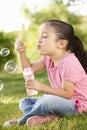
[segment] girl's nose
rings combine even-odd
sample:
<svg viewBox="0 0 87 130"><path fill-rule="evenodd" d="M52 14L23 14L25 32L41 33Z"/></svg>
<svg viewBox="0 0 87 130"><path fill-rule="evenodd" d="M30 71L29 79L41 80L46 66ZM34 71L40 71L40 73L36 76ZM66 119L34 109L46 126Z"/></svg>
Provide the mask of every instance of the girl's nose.
<svg viewBox="0 0 87 130"><path fill-rule="evenodd" d="M41 40L38 40L38 43L41 43Z"/></svg>
<svg viewBox="0 0 87 130"><path fill-rule="evenodd" d="M38 43L41 43L42 42L42 38L40 36L38 39Z"/></svg>

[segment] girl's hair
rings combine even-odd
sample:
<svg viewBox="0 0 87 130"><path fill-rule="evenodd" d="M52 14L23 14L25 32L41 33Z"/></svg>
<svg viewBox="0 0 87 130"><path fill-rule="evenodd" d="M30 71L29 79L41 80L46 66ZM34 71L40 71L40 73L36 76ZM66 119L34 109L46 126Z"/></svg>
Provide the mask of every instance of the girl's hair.
<svg viewBox="0 0 87 130"><path fill-rule="evenodd" d="M55 30L57 36L57 40L60 39L66 39L68 41L67 50L69 50L76 55L76 56L80 62L84 69L87 74L87 53L84 49L83 43L81 41L78 37L74 35L74 31L73 27L69 24L65 22L58 20L49 20L44 23L47 23L52 26Z"/></svg>

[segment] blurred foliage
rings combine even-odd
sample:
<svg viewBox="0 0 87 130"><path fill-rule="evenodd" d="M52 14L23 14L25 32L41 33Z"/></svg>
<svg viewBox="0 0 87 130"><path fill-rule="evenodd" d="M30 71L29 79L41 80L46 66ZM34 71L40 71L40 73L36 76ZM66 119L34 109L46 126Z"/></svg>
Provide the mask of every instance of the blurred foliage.
<svg viewBox="0 0 87 130"><path fill-rule="evenodd" d="M78 15L73 14L75 13L70 13L68 10L68 8L71 3L76 1L77 0L73 0L67 1L67 4L65 4L64 5L63 0L50 0L48 7L42 8L42 10L38 11L37 10L35 7L35 11L31 11L28 7L29 6L24 5L22 9L24 16L27 21L30 21L28 29L24 31L24 27L23 26L23 31L20 33L24 33L21 36L24 41L33 45L33 48L29 48L28 46L29 46L27 43L26 48L26 53L30 60L35 60L39 58L38 52L36 47L36 43L38 38L38 31L40 24L50 19L57 19L62 20L69 23L73 26L75 30L75 34L82 40L85 46L86 46L87 36L87 27L85 30L83 29L84 23L83 17Z"/></svg>
<svg viewBox="0 0 87 130"><path fill-rule="evenodd" d="M14 45L15 37L16 37L15 33L8 33L0 32L0 52L1 50L1 49L6 48L8 48L10 50L10 54L8 56L4 57L0 55L0 71L3 71L5 63L9 60L15 60L16 62L16 57L14 51Z"/></svg>
<svg viewBox="0 0 87 130"><path fill-rule="evenodd" d="M75 33L83 42L85 46L85 49L87 49L87 44L86 46L87 38L87 16L83 16L75 15L74 13L70 13L68 10L68 8L70 5L71 4L77 1L78 0L68 0L66 4L63 3L63 0L50 0L48 6L43 8L39 11L37 11L37 7L35 7L34 11L31 11L28 6L29 5L23 4L23 5L21 10L25 19L28 24L28 26L27 30L25 25L22 26L22 30L20 31L8 34L0 33L0 49L4 47L8 47L11 51L11 54L5 58L0 56L0 62L1 60L0 67L1 69L3 65L7 60L8 60L12 58L13 60L16 57L14 51L14 44L15 38L22 39L20 40L24 41L25 49L27 57L32 61L36 60L41 57L38 53L37 47L38 33L40 24L50 19L57 19L62 20L69 23L74 27ZM20 61L17 55L17 62L19 63Z"/></svg>

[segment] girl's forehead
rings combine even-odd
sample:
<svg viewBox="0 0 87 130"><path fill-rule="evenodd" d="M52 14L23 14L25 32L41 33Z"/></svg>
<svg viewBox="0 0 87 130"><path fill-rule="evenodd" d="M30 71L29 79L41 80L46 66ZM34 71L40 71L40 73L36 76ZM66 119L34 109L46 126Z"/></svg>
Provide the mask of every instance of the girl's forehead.
<svg viewBox="0 0 87 130"><path fill-rule="evenodd" d="M39 32L42 33L40 32L45 32L49 33L54 31L53 27L46 23L43 23L40 27Z"/></svg>

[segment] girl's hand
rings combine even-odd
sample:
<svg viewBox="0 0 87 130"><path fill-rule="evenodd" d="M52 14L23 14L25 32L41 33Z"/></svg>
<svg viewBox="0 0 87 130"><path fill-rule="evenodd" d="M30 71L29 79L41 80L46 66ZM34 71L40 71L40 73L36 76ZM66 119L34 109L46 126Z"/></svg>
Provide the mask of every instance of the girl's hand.
<svg viewBox="0 0 87 130"><path fill-rule="evenodd" d="M25 82L25 88L31 89L39 91L41 91L41 83L40 82L36 80L31 79Z"/></svg>
<svg viewBox="0 0 87 130"><path fill-rule="evenodd" d="M24 50L23 42L21 41L19 41L15 43L15 50L17 50L19 52L25 51Z"/></svg>

